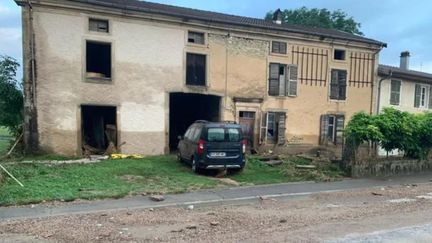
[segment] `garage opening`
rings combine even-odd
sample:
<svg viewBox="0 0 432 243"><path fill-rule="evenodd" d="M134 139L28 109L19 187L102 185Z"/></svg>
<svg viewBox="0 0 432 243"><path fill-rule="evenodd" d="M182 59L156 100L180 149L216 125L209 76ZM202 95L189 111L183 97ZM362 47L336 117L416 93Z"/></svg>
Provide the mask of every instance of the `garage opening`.
<svg viewBox="0 0 432 243"><path fill-rule="evenodd" d="M99 106L81 105L81 111L82 145L84 154L102 154L106 152L109 147L117 147L117 140L116 107L110 106Z"/></svg>
<svg viewBox="0 0 432 243"><path fill-rule="evenodd" d="M170 150L172 151L176 150L178 143L178 136L184 134L187 129L193 122L197 120L220 121L220 97L212 95L193 94L183 93L170 93L170 97L169 108L170 112L169 117L169 142Z"/></svg>

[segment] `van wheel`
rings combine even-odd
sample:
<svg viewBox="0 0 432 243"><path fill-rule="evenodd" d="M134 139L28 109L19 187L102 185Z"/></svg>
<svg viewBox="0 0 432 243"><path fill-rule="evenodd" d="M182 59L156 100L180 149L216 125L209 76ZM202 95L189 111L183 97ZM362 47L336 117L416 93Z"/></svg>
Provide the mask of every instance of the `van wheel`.
<svg viewBox="0 0 432 243"><path fill-rule="evenodd" d="M195 158L192 158L192 163L191 168L192 166L192 171L195 173L199 173L199 169L196 161Z"/></svg>

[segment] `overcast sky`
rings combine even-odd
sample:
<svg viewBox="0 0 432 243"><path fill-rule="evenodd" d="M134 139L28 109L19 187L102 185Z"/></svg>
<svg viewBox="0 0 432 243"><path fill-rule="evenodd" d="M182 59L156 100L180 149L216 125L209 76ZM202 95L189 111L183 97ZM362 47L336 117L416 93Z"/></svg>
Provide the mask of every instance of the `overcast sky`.
<svg viewBox="0 0 432 243"><path fill-rule="evenodd" d="M432 35L431 31L432 17L432 0L418 0L414 1L398 0L306 0L207 0L152 0L155 2L238 15L260 18L264 17L267 11L279 8L284 9L293 9L305 6L309 8L326 8L330 10L340 9L353 16L356 21L362 23L361 30L367 37L387 43L388 47L383 49L380 54L380 63L395 66L399 65L400 52L407 50L411 52L410 69L432 73ZM21 44L21 32L20 9L12 0L0 0L0 55L9 55L21 61L22 57Z"/></svg>

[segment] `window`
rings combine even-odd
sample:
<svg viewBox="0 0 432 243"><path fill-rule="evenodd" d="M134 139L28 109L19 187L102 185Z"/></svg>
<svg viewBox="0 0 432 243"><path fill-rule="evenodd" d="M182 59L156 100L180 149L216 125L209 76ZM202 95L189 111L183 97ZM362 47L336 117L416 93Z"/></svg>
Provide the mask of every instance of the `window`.
<svg viewBox="0 0 432 243"><path fill-rule="evenodd" d="M272 143L285 144L286 138L285 139L286 123L286 114L282 112L270 112L266 113L263 113L261 117L262 121L261 120L260 139L261 143L268 141Z"/></svg>
<svg viewBox="0 0 432 243"><path fill-rule="evenodd" d="M415 97L414 106L417 108L427 108L432 109L432 86L416 84L415 87Z"/></svg>
<svg viewBox="0 0 432 243"><path fill-rule="evenodd" d="M320 129L320 144L325 145L327 145L329 142L336 145L339 145L343 143L343 139L344 119L344 115L323 115L321 116Z"/></svg>
<svg viewBox="0 0 432 243"><path fill-rule="evenodd" d="M210 142L238 142L241 140L241 136L240 129L232 128L208 128L207 133L207 141Z"/></svg>
<svg viewBox="0 0 432 243"><path fill-rule="evenodd" d="M346 98L346 82L347 72L344 70L340 70L332 69L331 74L330 95L330 99L339 100L345 100Z"/></svg>
<svg viewBox="0 0 432 243"><path fill-rule="evenodd" d="M390 100L390 104L393 105L399 105L400 103L400 99L401 85L401 81L397 80L391 80L391 87Z"/></svg>
<svg viewBox="0 0 432 243"><path fill-rule="evenodd" d="M187 61L186 80L186 84L189 85L205 86L206 84L206 56L201 54L197 54L187 53Z"/></svg>
<svg viewBox="0 0 432 243"><path fill-rule="evenodd" d="M246 118L255 119L255 112L244 111L240 111L239 114L240 117L242 118Z"/></svg>
<svg viewBox="0 0 432 243"><path fill-rule="evenodd" d="M275 63L270 63L269 80L269 95L274 96L297 96L297 75L298 69L296 65L286 65Z"/></svg>
<svg viewBox="0 0 432 243"><path fill-rule="evenodd" d="M201 130L200 128L195 126L191 132L190 136L190 140L194 142L197 142L199 139Z"/></svg>
<svg viewBox="0 0 432 243"><path fill-rule="evenodd" d="M334 52L334 60L345 60L346 52L345 50L341 50L335 49Z"/></svg>
<svg viewBox="0 0 432 243"><path fill-rule="evenodd" d="M272 45L271 52L274 53L283 54L287 54L287 43L285 42L272 41Z"/></svg>
<svg viewBox="0 0 432 243"><path fill-rule="evenodd" d="M106 79L111 79L111 43L106 43L87 41L86 44L86 74L87 78Z"/></svg>
<svg viewBox="0 0 432 243"><path fill-rule="evenodd" d="M96 19L90 18L89 21L89 29L90 31L101 32L109 33L109 21L107 20Z"/></svg>
<svg viewBox="0 0 432 243"><path fill-rule="evenodd" d="M201 45L205 44L205 40L204 33L198 32L189 31L188 34L188 42L190 43L201 44Z"/></svg>

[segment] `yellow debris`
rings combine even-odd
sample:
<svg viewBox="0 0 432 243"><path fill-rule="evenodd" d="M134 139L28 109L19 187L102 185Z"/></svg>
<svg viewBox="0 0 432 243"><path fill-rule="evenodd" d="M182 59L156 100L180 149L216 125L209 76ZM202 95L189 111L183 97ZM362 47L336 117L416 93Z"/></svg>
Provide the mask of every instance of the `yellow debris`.
<svg viewBox="0 0 432 243"><path fill-rule="evenodd" d="M137 154L111 154L110 158L113 159L140 159L144 158L144 156Z"/></svg>

